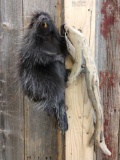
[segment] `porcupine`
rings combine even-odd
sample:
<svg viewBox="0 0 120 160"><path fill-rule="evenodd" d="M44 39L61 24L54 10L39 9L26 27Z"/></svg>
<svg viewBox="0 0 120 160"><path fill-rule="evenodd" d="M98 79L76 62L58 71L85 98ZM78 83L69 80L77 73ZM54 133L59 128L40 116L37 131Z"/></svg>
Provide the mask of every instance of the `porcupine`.
<svg viewBox="0 0 120 160"><path fill-rule="evenodd" d="M54 114L58 122L61 131L65 132L68 128L68 125L65 104L65 81L67 73L65 68L65 64L66 50L67 50L65 41L64 37L60 35L53 21L48 13L42 12L38 12L33 15L33 16L25 34L22 41L23 41L19 53L18 63L20 80L21 82L24 93L26 95L31 99L37 103L37 102L41 104L41 109L43 109L48 112L49 115Z"/></svg>

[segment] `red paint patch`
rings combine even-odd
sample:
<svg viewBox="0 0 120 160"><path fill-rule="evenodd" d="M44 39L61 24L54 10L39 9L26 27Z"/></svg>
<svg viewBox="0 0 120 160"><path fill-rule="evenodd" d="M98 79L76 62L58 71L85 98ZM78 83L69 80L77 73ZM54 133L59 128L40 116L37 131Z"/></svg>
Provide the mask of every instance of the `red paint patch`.
<svg viewBox="0 0 120 160"><path fill-rule="evenodd" d="M108 126L109 124L109 120L105 119L104 126Z"/></svg>
<svg viewBox="0 0 120 160"><path fill-rule="evenodd" d="M101 25L101 33L106 40L111 30L111 26L114 26L115 22L118 22L119 18L118 18L120 11L120 7L118 6L118 2L115 0L116 1L108 0L110 1L103 2L101 12L104 17L103 17Z"/></svg>
<svg viewBox="0 0 120 160"><path fill-rule="evenodd" d="M109 88L114 87L115 87L116 83L118 80L118 76L113 73L110 73L106 71L102 72L104 71L100 71L100 89L106 86Z"/></svg>

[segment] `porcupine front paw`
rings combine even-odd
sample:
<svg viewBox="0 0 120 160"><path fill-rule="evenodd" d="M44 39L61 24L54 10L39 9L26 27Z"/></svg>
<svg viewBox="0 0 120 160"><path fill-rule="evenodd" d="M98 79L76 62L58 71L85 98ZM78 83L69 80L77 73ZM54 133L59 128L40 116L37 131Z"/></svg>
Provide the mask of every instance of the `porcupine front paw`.
<svg viewBox="0 0 120 160"><path fill-rule="evenodd" d="M64 55L57 55L56 60L56 61L60 61L59 62L64 64L65 60L63 56Z"/></svg>

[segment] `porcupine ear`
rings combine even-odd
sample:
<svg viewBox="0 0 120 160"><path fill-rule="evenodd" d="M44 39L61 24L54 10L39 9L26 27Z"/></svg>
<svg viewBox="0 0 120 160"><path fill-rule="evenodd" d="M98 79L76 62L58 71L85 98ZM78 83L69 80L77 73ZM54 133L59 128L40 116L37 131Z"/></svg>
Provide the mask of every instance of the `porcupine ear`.
<svg viewBox="0 0 120 160"><path fill-rule="evenodd" d="M31 29L36 21L40 15L40 13L39 12L35 12L31 15L32 17L30 24L28 28Z"/></svg>
<svg viewBox="0 0 120 160"><path fill-rule="evenodd" d="M31 21L31 22L28 28L31 29L33 27L34 21Z"/></svg>

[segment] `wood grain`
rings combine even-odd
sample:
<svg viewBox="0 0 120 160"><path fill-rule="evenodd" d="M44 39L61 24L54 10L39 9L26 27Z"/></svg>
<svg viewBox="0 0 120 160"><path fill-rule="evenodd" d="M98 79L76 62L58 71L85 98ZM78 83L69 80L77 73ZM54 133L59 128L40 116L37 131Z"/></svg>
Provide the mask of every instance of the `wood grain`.
<svg viewBox="0 0 120 160"><path fill-rule="evenodd" d="M57 130L57 126L56 121L53 117L49 117L45 112L41 112L37 110L37 108L34 103L29 102L26 97L24 105L25 107L25 156L25 160L31 160L29 159L36 160L64 160L64 138L62 134ZM31 13L38 10L40 11L44 11L50 13L51 16L55 22L58 28L60 27L61 23L63 20L63 14L61 17L61 8L63 5L62 0L54 0L50 1L46 0L23 0L23 20L24 26L27 26L31 17Z"/></svg>
<svg viewBox="0 0 120 160"><path fill-rule="evenodd" d="M19 43L19 36L24 29L28 24L31 17L31 13L37 10L45 11L50 13L58 28L59 28L64 18L63 10L60 8L64 7L63 0L55 0L49 1L37 0L31 1L33 0L19 0L21 1L14 0L8 1L0 0L0 7L1 11L0 20L1 25L0 36L0 97L0 160L30 160L28 159L37 160L46 160L44 159L51 160L64 160L64 137L57 129L56 121L53 117L49 117L46 113L42 113L38 111L33 103L29 102L27 98L23 98L23 96L19 87L18 78L16 74L17 70L17 65L16 67L17 59L17 54L16 49Z"/></svg>
<svg viewBox="0 0 120 160"><path fill-rule="evenodd" d="M119 160L120 158L118 154L119 139L118 135L119 131L119 120L120 115L119 111L120 107L120 67L120 40L118 34L119 36L120 30L120 5L119 0L105 0L107 1L102 0L101 2L97 0L97 9L96 38L96 62L98 66L99 75L100 81L100 86L102 98L102 102L104 107L104 117L105 115L104 124L105 136L106 142L108 147L112 153L111 157L106 156L101 153L102 152L98 150L97 156L97 160Z"/></svg>
<svg viewBox="0 0 120 160"><path fill-rule="evenodd" d="M23 113L23 106L22 95L19 86L18 80L16 75L17 71L17 65L16 67L17 58L17 54L16 50L20 32L20 28L22 28L22 0L17 1L15 0L8 1L0 0L0 8L1 12L0 17L0 27L1 25L0 32L0 160L24 160L24 134Z"/></svg>
<svg viewBox="0 0 120 160"><path fill-rule="evenodd" d="M93 111L91 103L88 97L85 79L84 75L81 75L71 86L66 89L66 101L68 108L67 115L68 113L69 123L69 129L67 133L66 134L66 160L93 160L93 152L94 154L93 147L88 146L90 138L92 135L94 127L93 126ZM82 30L82 32L86 37L93 52L94 54L94 49L95 29L95 13L95 0L89 0L80 1L66 0L65 3L65 23L70 26L74 26L78 29ZM67 67L70 63L70 59L68 63L67 61ZM90 55L93 56L95 55Z"/></svg>

